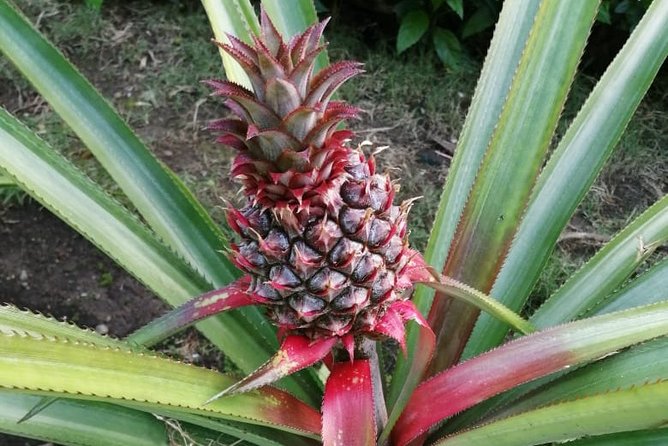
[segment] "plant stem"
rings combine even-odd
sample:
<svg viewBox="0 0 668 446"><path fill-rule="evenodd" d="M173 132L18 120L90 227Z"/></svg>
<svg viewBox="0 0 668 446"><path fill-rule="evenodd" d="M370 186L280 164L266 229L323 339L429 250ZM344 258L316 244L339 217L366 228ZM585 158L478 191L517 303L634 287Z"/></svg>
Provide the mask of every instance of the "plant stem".
<svg viewBox="0 0 668 446"><path fill-rule="evenodd" d="M376 432L380 433L386 425L388 420L387 408L386 408L383 389L383 381L380 366L379 358L376 347L376 342L364 337L359 348L361 355L368 359L371 367L371 374L374 396L374 404L376 427ZM359 354L356 351L356 356Z"/></svg>

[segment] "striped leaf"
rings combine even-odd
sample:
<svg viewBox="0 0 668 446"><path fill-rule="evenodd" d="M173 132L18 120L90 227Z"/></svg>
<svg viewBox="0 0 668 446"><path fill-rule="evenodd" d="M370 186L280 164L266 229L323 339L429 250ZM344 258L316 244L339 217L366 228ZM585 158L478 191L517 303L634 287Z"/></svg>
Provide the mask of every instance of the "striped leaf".
<svg viewBox="0 0 668 446"><path fill-rule="evenodd" d="M320 416L318 412L285 392L270 388L218 400L204 407L203 402L222 389L234 384L234 379L211 370L191 366L163 358L136 353L128 349L111 349L94 345L43 337L33 337L24 333L15 332L0 334L0 389L20 389L36 393L100 401L130 402L137 407L150 411L154 407L223 419L270 426L286 431L316 437L320 432Z"/></svg>
<svg viewBox="0 0 668 446"><path fill-rule="evenodd" d="M540 176L532 194L530 202L512 246L491 292L510 308L516 311L521 309L568 220L610 155L634 112L668 54L668 5L664 2L653 2L649 9L613 62L599 81L559 144ZM465 358L474 356L499 344L507 332L507 328L483 313L480 318L464 353Z"/></svg>
<svg viewBox="0 0 668 446"><path fill-rule="evenodd" d="M661 427L666 425L666 413L668 413L668 380L633 388L615 391L581 399L562 403L534 410L469 430L435 442L434 446L474 446L491 443L497 446L515 446L532 445L569 440L580 437Z"/></svg>
<svg viewBox="0 0 668 446"><path fill-rule="evenodd" d="M543 1L540 6L503 109L457 228L444 269L444 275L452 277L485 293L489 292L515 235L537 176L541 168L598 8L598 0L588 0L577 2L559 2ZM458 361L480 311L448 298L435 300L430 311L428 321L437 334L437 352L431 366L432 371L441 370Z"/></svg>
<svg viewBox="0 0 668 446"><path fill-rule="evenodd" d="M536 14L540 0L525 1L506 1L500 16L477 84L476 89L441 198L425 255L425 261L439 272L443 269L451 241L468 195L500 114ZM422 369L415 370L415 362L421 355L421 346L429 342L426 331L422 335L419 327L408 327L406 339L407 351L406 357L399 355L387 397L391 420L396 419L406 403L408 397L421 378L426 362L422 365ZM430 308L434 292L429 288L418 286L412 300L425 316Z"/></svg>

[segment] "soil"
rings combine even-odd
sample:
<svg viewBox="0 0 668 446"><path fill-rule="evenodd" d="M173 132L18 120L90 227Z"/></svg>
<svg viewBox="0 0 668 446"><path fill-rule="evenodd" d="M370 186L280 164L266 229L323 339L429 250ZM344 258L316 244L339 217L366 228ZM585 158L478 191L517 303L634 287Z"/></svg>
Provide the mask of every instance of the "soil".
<svg viewBox="0 0 668 446"><path fill-rule="evenodd" d="M164 312L167 306L87 241L49 212L33 202L21 207L14 206L0 212L0 244L3 252L0 258L0 301L74 322L81 326L93 328L105 334L122 337Z"/></svg>
<svg viewBox="0 0 668 446"><path fill-rule="evenodd" d="M0 302L6 302L76 323L81 326L93 328L104 334L121 337L166 311L167 306L100 252L90 243L38 204L32 202L21 207L13 206L0 211ZM43 443L20 438L0 435L0 444L4 446L38 445Z"/></svg>

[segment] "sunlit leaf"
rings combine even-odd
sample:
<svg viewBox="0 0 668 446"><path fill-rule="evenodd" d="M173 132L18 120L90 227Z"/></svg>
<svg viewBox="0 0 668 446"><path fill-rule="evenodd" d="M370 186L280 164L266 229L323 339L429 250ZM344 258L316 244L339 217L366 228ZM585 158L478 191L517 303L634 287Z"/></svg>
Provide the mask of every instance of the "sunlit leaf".
<svg viewBox="0 0 668 446"><path fill-rule="evenodd" d="M234 383L235 379L211 370L195 367L158 357L135 353L127 349L114 349L98 347L94 345L43 337L33 337L24 333L1 333L0 338L0 389L20 389L32 392L46 392L50 395L101 401L130 402L137 407L150 411L152 407L184 412L229 420L233 420L276 427L290 432L315 436L320 433L320 416L318 412L285 392L267 387L257 391L228 397L204 406L204 402L212 395Z"/></svg>
<svg viewBox="0 0 668 446"><path fill-rule="evenodd" d="M570 367L577 364L597 359L631 345L668 334L668 302L653 305L569 323L520 338L503 346L453 367L425 381L417 388L396 425L393 437L398 445L403 446L439 422L489 398L524 383Z"/></svg>
<svg viewBox="0 0 668 446"><path fill-rule="evenodd" d="M666 424L666 413L668 413L668 380L653 384L648 384L629 389L614 391L573 401L565 402L521 414L466 431L438 441L433 445L444 446L474 446L491 443L497 446L506 446L533 445L570 440L588 435L600 435L610 433L656 428Z"/></svg>
<svg viewBox="0 0 668 446"><path fill-rule="evenodd" d="M398 53L401 53L410 47L416 44L427 31L429 24L429 18L427 14L424 10L413 10L404 16L401 22L398 33L396 47Z"/></svg>

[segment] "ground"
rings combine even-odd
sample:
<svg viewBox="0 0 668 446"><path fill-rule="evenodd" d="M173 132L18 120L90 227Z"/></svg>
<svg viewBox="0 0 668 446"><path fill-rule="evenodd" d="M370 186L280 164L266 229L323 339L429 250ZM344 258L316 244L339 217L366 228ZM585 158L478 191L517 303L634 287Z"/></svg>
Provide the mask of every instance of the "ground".
<svg viewBox="0 0 668 446"><path fill-rule="evenodd" d="M205 16L196 2L128 2L104 8L100 14L79 4L52 0L36 1L22 0L16 2L115 106L160 159L176 171L209 209L216 221L222 222L221 196L234 197L237 190L227 177L231 155L213 144L204 127L207 121L225 113L220 100L209 97L199 80L223 76ZM391 147L380 156L381 168L397 168L402 181L401 198L422 196L413 209L411 220L413 245L424 248L442 186L474 88L480 61L474 58L462 70L446 72L430 53L417 50L399 59L393 54L391 45L375 38L372 24L360 34L335 17L328 34L331 59L354 58L365 61L367 73L344 87L341 95L365 110L360 121L352 124L360 136ZM166 310L165 305L85 240L33 201L9 199L0 206L0 302L9 302L118 336L125 335ZM645 99L609 164L573 218L534 294L537 301L548 295L603 242L668 190L668 132L666 128L668 84L664 76ZM5 59L0 58L0 104L22 119L122 201L122 195L82 145ZM595 81L586 75L580 76L563 115L562 128L571 120ZM192 333L166 347L194 362L204 361L198 336ZM24 440L0 439L7 445L23 445ZM220 365L220 357L212 356L205 360L211 365Z"/></svg>

